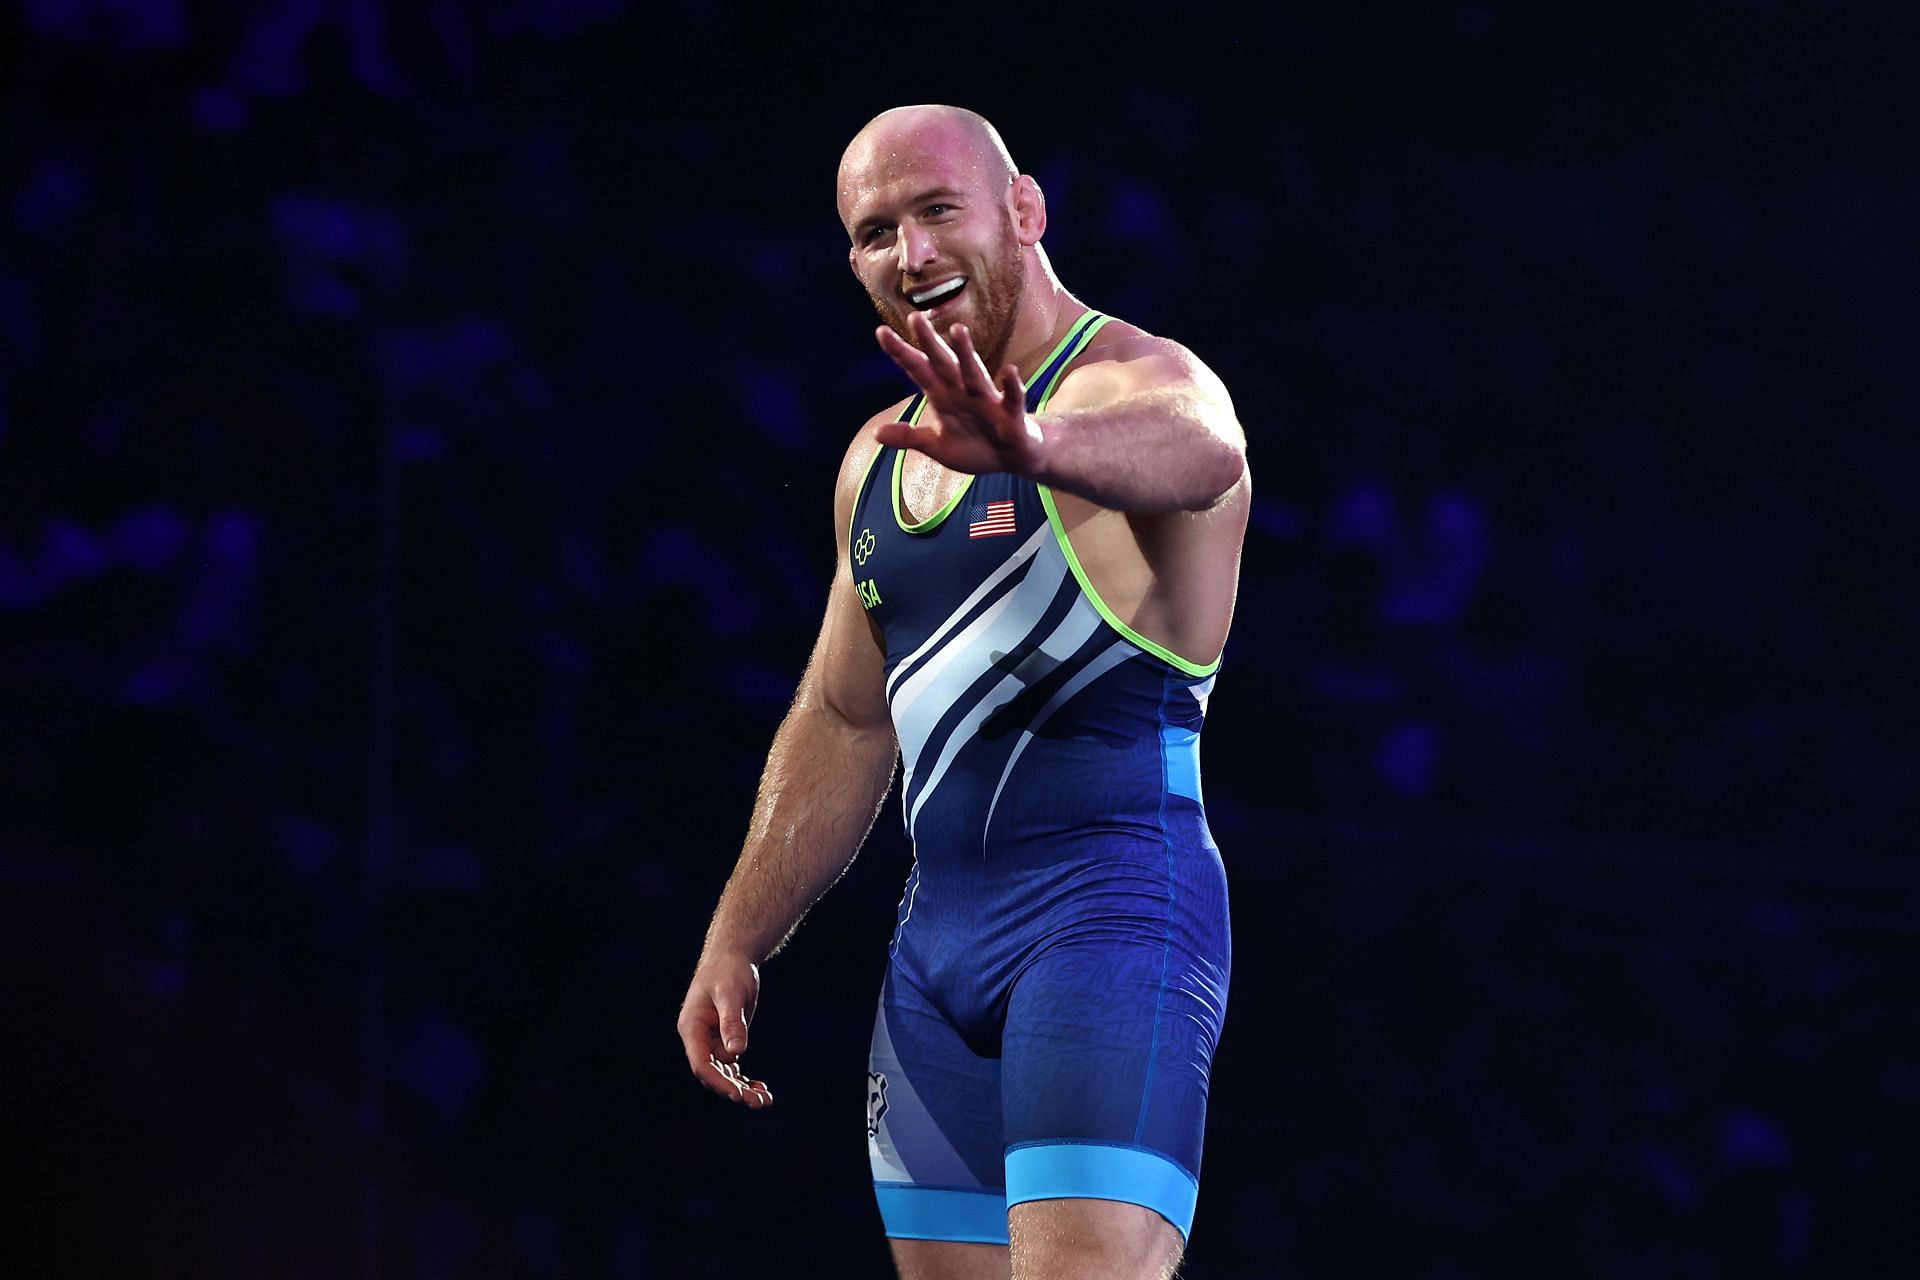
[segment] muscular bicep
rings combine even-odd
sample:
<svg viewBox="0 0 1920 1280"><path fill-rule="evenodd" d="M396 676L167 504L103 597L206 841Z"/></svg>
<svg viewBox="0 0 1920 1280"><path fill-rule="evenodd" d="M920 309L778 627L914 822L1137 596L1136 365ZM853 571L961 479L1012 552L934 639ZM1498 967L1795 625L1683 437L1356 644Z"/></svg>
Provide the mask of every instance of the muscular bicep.
<svg viewBox="0 0 1920 1280"><path fill-rule="evenodd" d="M856 729L892 731L884 689L884 653L877 631L859 601L843 555L836 567L819 636L803 682L798 701L828 710Z"/></svg>
<svg viewBox="0 0 1920 1280"><path fill-rule="evenodd" d="M1052 414L1084 409L1098 409L1142 398L1162 398L1204 421L1213 433L1242 447L1246 441L1224 382L1202 361L1177 342L1145 334L1129 338L1100 352L1102 358L1086 361L1067 372L1047 407Z"/></svg>
<svg viewBox="0 0 1920 1280"><path fill-rule="evenodd" d="M863 482L879 447L870 437L874 423L897 416L897 408L870 421L855 438L843 459L835 490L834 513L835 566L821 629L796 701L830 711L853 728L892 731L884 690L884 642L858 597L848 561L849 524Z"/></svg>

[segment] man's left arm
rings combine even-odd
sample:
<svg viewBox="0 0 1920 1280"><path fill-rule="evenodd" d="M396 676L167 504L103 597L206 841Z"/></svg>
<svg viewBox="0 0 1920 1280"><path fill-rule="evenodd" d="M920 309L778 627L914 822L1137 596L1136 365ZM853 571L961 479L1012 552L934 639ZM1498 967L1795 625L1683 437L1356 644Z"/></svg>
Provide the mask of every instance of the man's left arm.
<svg viewBox="0 0 1920 1280"><path fill-rule="evenodd" d="M1042 415L1027 414L1025 388L1012 363L990 376L964 326L955 326L952 345L939 337L921 313L908 317L919 348L909 345L883 326L876 333L882 347L925 391L934 413L923 424L883 423L874 434L885 445L919 450L949 468L969 473L1004 472L1021 475L1119 512L1148 513L1209 509L1234 490L1245 474L1245 438L1223 383L1179 343L1145 334L1132 335L1101 348L1101 358L1068 372Z"/></svg>
<svg viewBox="0 0 1920 1280"><path fill-rule="evenodd" d="M1175 342L1143 335L1119 343L1104 360L1068 374L1044 413L1032 418L1040 433L1031 478L1111 510L1139 513L1209 509L1234 489L1245 469L1245 437L1225 387L1210 369Z"/></svg>

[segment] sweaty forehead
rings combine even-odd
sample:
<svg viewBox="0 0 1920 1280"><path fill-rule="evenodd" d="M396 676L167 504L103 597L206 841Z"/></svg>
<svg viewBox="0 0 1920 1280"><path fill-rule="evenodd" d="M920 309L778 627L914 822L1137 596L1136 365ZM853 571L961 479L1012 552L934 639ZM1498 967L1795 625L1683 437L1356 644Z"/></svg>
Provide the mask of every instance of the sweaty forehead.
<svg viewBox="0 0 1920 1280"><path fill-rule="evenodd" d="M931 122L915 126L881 127L862 132L846 150L838 175L838 207L843 220L850 223L875 202L911 197L916 191L941 187L959 190L975 189L985 176L991 151L983 147L964 129L946 122Z"/></svg>

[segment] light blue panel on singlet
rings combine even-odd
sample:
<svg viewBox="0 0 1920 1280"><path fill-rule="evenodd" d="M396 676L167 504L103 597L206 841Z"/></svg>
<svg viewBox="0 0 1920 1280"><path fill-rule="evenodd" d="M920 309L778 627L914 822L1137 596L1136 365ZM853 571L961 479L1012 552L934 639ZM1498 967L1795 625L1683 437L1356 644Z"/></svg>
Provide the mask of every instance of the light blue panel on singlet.
<svg viewBox="0 0 1920 1280"><path fill-rule="evenodd" d="M889 1237L1008 1245L1007 1204L1004 1195L971 1190L960 1190L875 1182L875 1194Z"/></svg>
<svg viewBox="0 0 1920 1280"><path fill-rule="evenodd" d="M1008 1205L1059 1198L1115 1199L1155 1209L1185 1236L1189 1236L1198 1187L1192 1175L1161 1154L1117 1143L1031 1143L1009 1148L1006 1159Z"/></svg>
<svg viewBox="0 0 1920 1280"><path fill-rule="evenodd" d="M1165 757L1167 788L1169 792L1198 802L1202 801L1199 778L1199 735L1196 730L1170 724L1162 727L1161 736Z"/></svg>

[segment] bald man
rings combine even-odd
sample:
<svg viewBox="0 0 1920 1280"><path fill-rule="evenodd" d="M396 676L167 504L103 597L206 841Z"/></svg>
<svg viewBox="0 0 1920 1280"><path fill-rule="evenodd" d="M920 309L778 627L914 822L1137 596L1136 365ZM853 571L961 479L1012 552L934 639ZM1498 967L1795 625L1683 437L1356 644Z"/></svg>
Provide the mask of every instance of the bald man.
<svg viewBox="0 0 1920 1280"><path fill-rule="evenodd" d="M740 1065L759 994L759 968L851 862L902 759L902 810L914 850L879 1003L869 1065L867 1128L876 1195L900 1274L908 1280L1171 1276L1195 1208L1210 1064L1224 1016L1230 957L1225 878L1201 805L1197 739L1231 620L1250 490L1243 434L1223 384L1183 346L1091 310L1063 288L1042 248L1047 202L984 118L951 106L914 106L883 112L852 139L838 170L838 211L850 238L849 263L884 321L875 337L917 389L861 426L843 459L834 505L837 569L814 653L770 752L744 849L722 894L677 1024L692 1072L712 1091L753 1109L772 1106L772 1090Z"/></svg>

